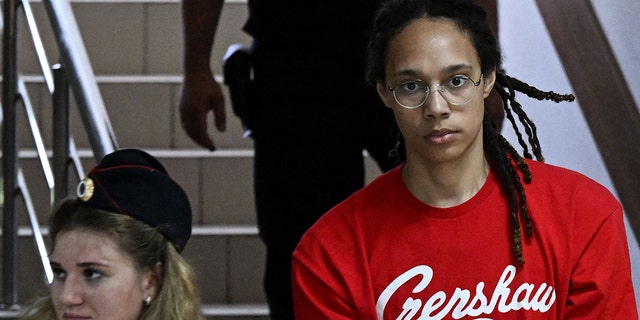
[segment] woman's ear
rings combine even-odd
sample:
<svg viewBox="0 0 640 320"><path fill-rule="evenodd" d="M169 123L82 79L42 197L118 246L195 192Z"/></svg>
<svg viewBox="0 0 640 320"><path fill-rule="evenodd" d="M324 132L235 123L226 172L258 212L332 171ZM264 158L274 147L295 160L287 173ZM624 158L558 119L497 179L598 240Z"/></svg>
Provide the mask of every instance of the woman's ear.
<svg viewBox="0 0 640 320"><path fill-rule="evenodd" d="M161 262L157 262L153 269L144 271L142 277L142 288L146 296L150 296L154 298L158 295L163 279L163 266Z"/></svg>
<svg viewBox="0 0 640 320"><path fill-rule="evenodd" d="M379 82L376 85L376 89L378 93L378 94L385 105L389 108L391 108L391 106L390 102L393 102L393 99L390 99L390 95L388 90L385 86L385 85Z"/></svg>
<svg viewBox="0 0 640 320"><path fill-rule="evenodd" d="M491 92L495 83L496 77L496 73L495 69L485 76L484 77L483 98L487 98Z"/></svg>

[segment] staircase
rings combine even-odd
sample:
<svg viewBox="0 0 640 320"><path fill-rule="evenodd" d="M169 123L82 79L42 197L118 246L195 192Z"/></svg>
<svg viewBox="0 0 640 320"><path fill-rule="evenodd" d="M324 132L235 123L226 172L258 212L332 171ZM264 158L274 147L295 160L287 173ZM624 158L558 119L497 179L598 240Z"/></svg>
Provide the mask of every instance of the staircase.
<svg viewBox="0 0 640 320"><path fill-rule="evenodd" d="M265 250L257 235L253 200L252 141L241 137L242 130L227 101L228 124L226 133L214 132L212 121L208 123L219 151L209 152L195 145L183 132L177 111L182 78L182 44L180 0L70 0L120 147L134 147L144 149L159 158L173 177L183 186L191 201L194 217L193 235L183 254L196 270L203 301L203 312L208 319L246 320L251 319L270 319L262 288ZM47 147L51 149L51 102L39 71L34 49L28 37L20 37L18 52L20 71L25 77L41 130L44 134ZM20 231L19 250L18 299L21 304L46 291L43 273L29 229L24 208L18 203ZM19 112L20 159L41 225L45 224L50 210L50 195L33 148L34 144L27 134L25 116ZM227 0L222 15L211 60L216 75L221 75L221 58L229 45L238 42L249 44L251 39L240 30L247 14L246 0ZM85 171L95 165L78 113L72 102L72 130L81 154ZM42 2L36 1L32 5L46 47L52 52L57 52ZM377 167L367 158L368 181L379 174ZM15 311L0 311L0 319L14 319ZM19 23L19 33L25 33L25 23ZM59 61L58 57L48 56L53 63ZM70 185L74 186L78 179L72 177Z"/></svg>

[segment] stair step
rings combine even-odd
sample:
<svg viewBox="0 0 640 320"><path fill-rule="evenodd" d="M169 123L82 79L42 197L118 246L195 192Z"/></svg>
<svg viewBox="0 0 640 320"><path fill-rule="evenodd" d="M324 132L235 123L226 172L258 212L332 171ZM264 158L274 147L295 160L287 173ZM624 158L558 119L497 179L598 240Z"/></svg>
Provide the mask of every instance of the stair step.
<svg viewBox="0 0 640 320"><path fill-rule="evenodd" d="M266 320L269 319L269 312L267 304L205 304L201 306L202 313L206 319L215 319L223 317L226 319L237 319L240 317L250 319L262 319ZM15 310L0 310L0 319L15 319L17 316L19 311Z"/></svg>
<svg viewBox="0 0 640 320"><path fill-rule="evenodd" d="M142 148L159 159L167 169L171 176L180 184L187 194L191 203L195 225L248 225L255 224L255 213L253 197L253 149L223 149L212 152L201 149L146 149ZM21 149L18 154L30 194L39 220L45 223L51 209L50 198L50 191L35 150L27 149ZM91 151L86 149L79 149L78 153L82 163L83 171L87 172L96 164ZM69 184L69 193L75 193L75 186L79 180L72 172ZM18 225L28 225L28 221L24 220L27 214L19 213Z"/></svg>
<svg viewBox="0 0 640 320"><path fill-rule="evenodd" d="M126 73L182 73L182 49L183 45L180 0L70 0L71 5L92 66L96 74ZM229 45L238 42L249 44L252 39L241 30L247 16L246 0L234 1L227 0L222 13L211 60L213 68L219 70L221 59ZM36 73L39 67L31 41L26 35L28 28L22 21L18 28L19 34L18 45L21 53L19 61L20 68L23 72ZM56 57L57 49L42 1L33 1L32 6L38 27L50 59ZM118 23L114 25L113 20L117 19Z"/></svg>
<svg viewBox="0 0 640 320"><path fill-rule="evenodd" d="M194 225L256 225L254 198L253 193L253 150L245 148L233 149L222 149L212 152L201 149L161 149L142 148L157 157L165 166L170 174L183 188L189 197L193 211ZM45 222L51 209L50 200L50 192L35 151L30 149L22 149L19 153L20 161L36 211L41 222ZM372 159L365 153L366 181L371 181L381 173ZM82 161L84 172L95 166L92 151L85 149L80 149L78 153ZM27 226L26 214L19 213L20 218L18 224ZM69 183L70 192L75 192L75 185L78 179L71 179Z"/></svg>
<svg viewBox="0 0 640 320"><path fill-rule="evenodd" d="M254 236L258 235L258 228L254 225L211 225L205 226L195 225L192 229L192 237L199 236ZM18 232L18 237L32 237L33 233L32 229L28 227L19 227ZM49 231L47 226L41 226L40 229L43 236L48 236ZM0 238L2 237L3 233L2 227L0 230Z"/></svg>
<svg viewBox="0 0 640 320"><path fill-rule="evenodd" d="M0 310L0 319L14 319L17 317L18 313L18 311L14 311Z"/></svg>
<svg viewBox="0 0 640 320"><path fill-rule="evenodd" d="M268 314L262 289L262 275L264 268L264 248L257 235L258 231L254 225L216 225L214 226L194 226L192 237L183 254L185 258L194 268L203 303L203 310L209 317L230 317L245 316L260 317ZM23 227L18 229L19 264L18 281L21 285L18 291L19 302L23 303L46 292L44 277L33 277L34 274L43 274L42 265L37 255L37 251L31 238L33 234L30 228ZM45 237L45 242L49 243L48 230L45 226L41 231ZM12 313L7 311L0 318L11 318Z"/></svg>
<svg viewBox="0 0 640 320"><path fill-rule="evenodd" d="M249 305L266 303L262 287L265 251L263 244L258 236L258 231L256 225L213 225L211 226L194 226L193 234L182 255L192 266L196 274L196 280L201 293L203 303L220 305L235 304ZM19 285L18 292L18 302L24 303L48 291L44 275L44 270L33 237L31 229L27 227L21 227L18 231L18 262L17 281ZM42 229L47 250L51 250L51 246L47 228ZM0 244L3 239L0 233Z"/></svg>
<svg viewBox="0 0 640 320"><path fill-rule="evenodd" d="M203 310L203 314L207 316L260 316L269 317L269 311L266 303L264 304L239 304L233 305L211 304L203 305L201 309Z"/></svg>
<svg viewBox="0 0 640 320"><path fill-rule="evenodd" d="M115 75L97 76L96 80L118 143L122 147L197 149L203 149L189 138L181 127L178 111L182 82L182 76L174 74L152 75ZM22 77L25 83L45 144L50 148L52 139L52 102L42 76L25 73ZM226 99L227 127L223 133L214 128L211 114L208 121L209 133L219 149L252 149L254 140L243 137L243 129L239 119L233 113L228 94L225 94ZM89 148L90 144L79 113L73 99L71 99L70 113L71 131L79 148ZM24 147L31 147L35 145L31 136L28 123L24 118L24 113L19 107L17 115L19 144ZM226 93L227 87L223 85L221 89ZM222 79L218 75L217 79L222 83Z"/></svg>

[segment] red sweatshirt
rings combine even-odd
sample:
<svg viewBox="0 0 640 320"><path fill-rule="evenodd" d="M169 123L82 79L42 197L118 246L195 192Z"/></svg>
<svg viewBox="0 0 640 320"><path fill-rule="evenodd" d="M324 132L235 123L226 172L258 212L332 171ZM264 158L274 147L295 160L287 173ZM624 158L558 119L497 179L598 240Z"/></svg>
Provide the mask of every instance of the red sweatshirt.
<svg viewBox="0 0 640 320"><path fill-rule="evenodd" d="M452 208L435 208L420 202L407 190L402 180L401 166L382 176L328 212L304 235L293 256L293 284L296 319L537 319L638 319L631 277L629 256L621 206L608 190L581 174L530 160L533 182L525 187L527 202L534 229L532 238L523 237L524 266L514 261L511 243L512 231L506 199L492 171L480 192L466 202Z"/></svg>

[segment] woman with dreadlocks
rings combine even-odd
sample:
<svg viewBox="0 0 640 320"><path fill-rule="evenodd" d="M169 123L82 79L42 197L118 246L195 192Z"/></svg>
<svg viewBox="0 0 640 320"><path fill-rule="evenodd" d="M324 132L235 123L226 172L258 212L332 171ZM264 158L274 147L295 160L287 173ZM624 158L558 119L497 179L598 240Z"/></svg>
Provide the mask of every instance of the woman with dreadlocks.
<svg viewBox="0 0 640 320"><path fill-rule="evenodd" d="M375 85L382 100L394 113L402 138L406 159L401 165L380 177L325 214L303 237L293 256L293 284L296 319L637 319L626 238L620 204L604 187L578 173L543 163L535 127L514 98L516 90L535 98L556 101L572 100L573 96L541 91L504 74L499 70L500 52L494 37L487 25L484 11L469 0L388 0L378 12L370 41L368 80ZM494 88L504 100L505 114L518 134L518 140L524 149L522 157L497 131L485 112L484 100ZM518 129L517 122L521 122L526 138Z"/></svg>

